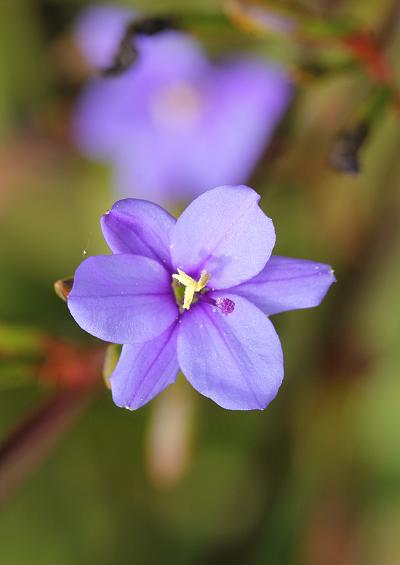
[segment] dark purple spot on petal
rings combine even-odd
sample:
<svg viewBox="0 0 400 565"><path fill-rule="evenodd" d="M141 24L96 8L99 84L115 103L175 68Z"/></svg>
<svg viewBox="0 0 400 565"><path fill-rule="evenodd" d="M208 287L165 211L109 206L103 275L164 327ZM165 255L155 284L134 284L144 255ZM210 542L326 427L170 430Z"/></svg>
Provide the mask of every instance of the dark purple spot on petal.
<svg viewBox="0 0 400 565"><path fill-rule="evenodd" d="M230 314L234 311L235 307L235 302L228 298L224 298L218 297L215 302L216 306L220 309L223 314L226 315Z"/></svg>

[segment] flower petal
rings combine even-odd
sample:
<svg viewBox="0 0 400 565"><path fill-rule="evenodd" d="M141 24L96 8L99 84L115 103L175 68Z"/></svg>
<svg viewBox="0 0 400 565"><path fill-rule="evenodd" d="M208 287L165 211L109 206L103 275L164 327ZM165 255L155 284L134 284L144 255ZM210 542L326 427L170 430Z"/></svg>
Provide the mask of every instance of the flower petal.
<svg viewBox="0 0 400 565"><path fill-rule="evenodd" d="M75 273L74 284L68 299L68 306L77 323L87 332L101 339L115 343L141 343L158 336L166 330L178 316L178 310L172 294L170 275L157 261L141 256L120 254L116 255L90 257L81 264Z"/></svg>
<svg viewBox="0 0 400 565"><path fill-rule="evenodd" d="M246 57L228 61L210 70L208 101L209 107L200 132L194 136L198 141L193 161L189 159L187 165L192 170L194 184L196 178L199 186L198 193L203 192L208 188L223 184L234 185L245 183L249 178L281 118L288 106L294 90L287 73L281 68L261 60Z"/></svg>
<svg viewBox="0 0 400 565"><path fill-rule="evenodd" d="M134 13L128 9L120 8L109 5L103 5L101 6L93 6L83 11L75 26L74 33L78 46L84 56L89 63L96 68L100 69L109 67L117 51L124 34L126 25L134 19Z"/></svg>
<svg viewBox="0 0 400 565"><path fill-rule="evenodd" d="M235 310L230 314L225 316L217 309L213 309L211 305L198 303L182 316L178 337L178 360L182 371L194 388L224 408L242 410L263 409L271 402L277 393L283 377L283 360L280 342L271 322L259 309L242 297L231 295L222 295L235 301ZM213 292L214 298L219 295Z"/></svg>
<svg viewBox="0 0 400 565"><path fill-rule="evenodd" d="M80 150L90 158L109 161L117 165L121 158L129 164L131 159L134 176L130 176L125 187L125 194L130 195L133 191L141 196L152 192L154 182L158 180L160 166L159 161L165 162L169 155L174 155L174 169L178 171L175 146L171 149L171 132L162 132L162 128L153 123L153 106L160 92L174 84L191 83L202 71L207 62L197 41L184 33L169 31L150 36L140 36L134 41L139 55L135 64L120 75L110 78L97 78L91 81L78 100L73 117L73 135ZM179 164L186 157L180 154Z"/></svg>
<svg viewBox="0 0 400 565"><path fill-rule="evenodd" d="M174 381L179 370L176 351L177 331L177 324L175 323L159 336L153 339L140 344L134 344L124 345L117 365L110 379L113 399L118 406L134 410L147 403Z"/></svg>
<svg viewBox="0 0 400 565"><path fill-rule="evenodd" d="M258 206L259 196L254 190L245 186L224 186L209 191L199 197L185 210L177 221L172 236L172 246L171 250L172 260L175 268L180 268L196 280L204 269L210 276L210 287L218 289L230 287L252 278L262 270L270 255L275 242L275 233L271 219L266 216Z"/></svg>
<svg viewBox="0 0 400 565"><path fill-rule="evenodd" d="M144 200L134 199L125 199L115 203L110 211L103 215L101 222L103 234L106 241L113 253L130 253L151 258L171 267L170 254L170 244L172 231L176 221L171 215L158 205Z"/></svg>
<svg viewBox="0 0 400 565"><path fill-rule="evenodd" d="M331 285L335 280L332 268L328 265L307 260L276 256L272 256L262 271L252 279L236 287L230 288L229 291L244 297L252 302L268 315L294 309L300 309L314 307L321 303Z"/></svg>
<svg viewBox="0 0 400 565"><path fill-rule="evenodd" d="M198 71L196 77L182 76L179 83L188 87L198 101L193 110L192 118L182 124L178 117L186 116L184 101L172 111L164 107L165 116L154 116L153 128L149 122L143 123L136 119L128 142L122 145L114 162L115 184L128 195L134 186L136 194L158 202L187 201L211 188L224 184L239 185L247 180L287 106L294 90L286 73L282 68L254 59L240 59L218 65L209 65L206 69ZM146 98L146 104L151 111L151 100L163 93L162 88ZM170 68L176 65L175 59L170 58ZM174 85L173 77L169 79L170 87ZM178 127L171 127L178 118Z"/></svg>

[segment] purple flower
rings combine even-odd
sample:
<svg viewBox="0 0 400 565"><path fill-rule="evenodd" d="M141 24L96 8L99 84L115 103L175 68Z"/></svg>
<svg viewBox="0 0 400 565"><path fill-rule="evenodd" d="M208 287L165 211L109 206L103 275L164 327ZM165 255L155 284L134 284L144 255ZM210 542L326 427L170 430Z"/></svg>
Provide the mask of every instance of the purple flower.
<svg viewBox="0 0 400 565"><path fill-rule="evenodd" d="M120 200L101 219L103 234L114 255L89 257L76 270L73 288L67 300L70 312L81 327L101 339L123 345L121 356L111 379L113 399L118 406L135 409L145 404L175 380L179 367L194 388L226 409L264 409L276 395L283 377L283 359L279 338L267 316L290 309L311 307L319 304L334 280L333 271L329 266L309 261L275 256L271 257L275 234L272 222L258 206L259 195L250 188L225 186L211 190L199 197L185 210L177 221L163 209L148 201L133 199Z"/></svg>
<svg viewBox="0 0 400 565"><path fill-rule="evenodd" d="M77 105L74 120L75 137L82 152L92 158L112 164L116 184L123 194L133 194L162 202L185 201L219 184L239 184L247 181L291 98L292 88L287 74L279 67L256 58L240 57L215 65L207 59L198 42L184 33L168 31L149 37L140 36L135 41L139 54L137 62L119 77L95 79L84 92ZM126 23L132 16L129 11L106 7L89 10L79 22L76 33L81 50L89 62L98 68L107 67L113 58Z"/></svg>

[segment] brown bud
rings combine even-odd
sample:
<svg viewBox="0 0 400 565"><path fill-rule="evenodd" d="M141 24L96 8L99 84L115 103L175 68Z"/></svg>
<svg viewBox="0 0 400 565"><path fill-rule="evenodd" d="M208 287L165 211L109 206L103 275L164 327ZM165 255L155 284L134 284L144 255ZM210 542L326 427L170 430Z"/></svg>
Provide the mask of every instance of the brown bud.
<svg viewBox="0 0 400 565"><path fill-rule="evenodd" d="M108 67L102 70L101 73L104 76L117 76L130 68L137 58L137 54L135 46L133 44L133 39L131 33L126 32L119 46L118 51L114 57L112 64Z"/></svg>
<svg viewBox="0 0 400 565"><path fill-rule="evenodd" d="M368 125L363 122L352 128L339 132L334 141L329 160L331 166L338 171L347 174L358 174L360 170L359 152L368 135L369 129Z"/></svg>
<svg viewBox="0 0 400 565"><path fill-rule="evenodd" d="M56 295L64 301L66 301L70 292L71 292L73 285L74 281L74 277L68 277L63 279L57 280L54 284L54 288Z"/></svg>
<svg viewBox="0 0 400 565"><path fill-rule="evenodd" d="M147 18L139 19L128 24L117 51L110 66L102 70L101 74L104 76L117 76L129 69L135 62L137 58L137 51L134 42L135 36L146 35L153 35L169 29L177 29L177 24L174 19L169 17L158 16Z"/></svg>

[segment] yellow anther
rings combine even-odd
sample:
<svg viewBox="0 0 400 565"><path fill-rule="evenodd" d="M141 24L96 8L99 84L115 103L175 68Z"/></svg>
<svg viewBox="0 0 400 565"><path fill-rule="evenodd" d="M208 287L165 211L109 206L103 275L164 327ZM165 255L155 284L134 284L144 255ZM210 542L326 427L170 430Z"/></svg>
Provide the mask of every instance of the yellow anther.
<svg viewBox="0 0 400 565"><path fill-rule="evenodd" d="M193 301L196 292L199 292L205 288L209 278L205 271L202 272L200 277L198 281L189 276L180 269L178 267L178 273L171 276L185 287L183 306L184 309L189 309Z"/></svg>

